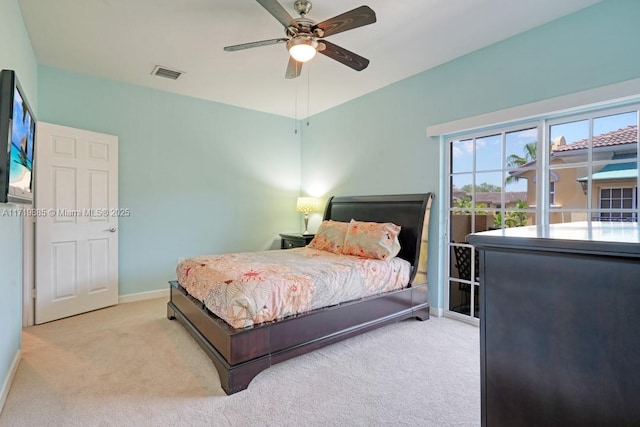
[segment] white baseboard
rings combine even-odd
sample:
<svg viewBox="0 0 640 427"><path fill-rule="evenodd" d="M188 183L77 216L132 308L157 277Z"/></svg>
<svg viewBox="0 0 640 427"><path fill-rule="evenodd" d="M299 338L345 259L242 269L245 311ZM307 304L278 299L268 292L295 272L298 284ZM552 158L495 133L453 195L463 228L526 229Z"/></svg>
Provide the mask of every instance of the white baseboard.
<svg viewBox="0 0 640 427"><path fill-rule="evenodd" d="M168 300L169 296L169 288L167 287L166 289L151 291L137 293L124 295L119 295L119 303L127 303L145 300L166 297Z"/></svg>
<svg viewBox="0 0 640 427"><path fill-rule="evenodd" d="M444 310L441 308L434 307L430 307L430 315L436 317L442 317L444 314Z"/></svg>
<svg viewBox="0 0 640 427"><path fill-rule="evenodd" d="M479 319L477 318L466 315L452 311L448 311L444 314L444 318L445 317L453 319L467 323L475 326L479 326Z"/></svg>
<svg viewBox="0 0 640 427"><path fill-rule="evenodd" d="M21 360L21 351L22 350L18 349L15 356L10 369L7 377L0 391L0 413L1 413L5 403L15 375L17 371L19 364Z"/></svg>

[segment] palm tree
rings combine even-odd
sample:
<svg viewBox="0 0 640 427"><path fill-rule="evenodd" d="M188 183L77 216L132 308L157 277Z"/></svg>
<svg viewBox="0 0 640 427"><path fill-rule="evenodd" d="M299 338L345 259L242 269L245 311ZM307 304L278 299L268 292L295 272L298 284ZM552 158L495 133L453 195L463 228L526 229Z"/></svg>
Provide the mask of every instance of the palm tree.
<svg viewBox="0 0 640 427"><path fill-rule="evenodd" d="M524 157L520 156L516 154L512 154L507 157L507 168L518 168L532 161L536 160L537 154L537 142L533 140L533 142L525 144L524 149ZM520 178L511 174L506 180L506 184L518 182Z"/></svg>

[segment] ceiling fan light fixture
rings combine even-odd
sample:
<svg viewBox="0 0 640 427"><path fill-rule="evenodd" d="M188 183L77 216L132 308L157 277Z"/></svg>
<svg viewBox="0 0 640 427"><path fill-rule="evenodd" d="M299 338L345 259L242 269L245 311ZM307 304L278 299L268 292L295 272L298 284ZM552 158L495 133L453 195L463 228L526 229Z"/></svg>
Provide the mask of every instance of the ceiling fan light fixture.
<svg viewBox="0 0 640 427"><path fill-rule="evenodd" d="M313 58L316 55L318 43L315 39L303 36L302 36L292 38L287 44L287 47L292 58L299 62L306 62Z"/></svg>
<svg viewBox="0 0 640 427"><path fill-rule="evenodd" d="M294 19L277 0L257 0L258 3L284 27L284 37L223 47L225 51L231 52L263 46L285 43L290 56L288 60L285 78L292 79L300 76L303 63L311 60L318 52L356 71L363 71L369 64L369 60L332 43L325 40L326 37L371 24L376 23L376 14L371 8L365 5L356 8L318 23L306 17L312 7L311 0L295 0L294 8L300 17Z"/></svg>

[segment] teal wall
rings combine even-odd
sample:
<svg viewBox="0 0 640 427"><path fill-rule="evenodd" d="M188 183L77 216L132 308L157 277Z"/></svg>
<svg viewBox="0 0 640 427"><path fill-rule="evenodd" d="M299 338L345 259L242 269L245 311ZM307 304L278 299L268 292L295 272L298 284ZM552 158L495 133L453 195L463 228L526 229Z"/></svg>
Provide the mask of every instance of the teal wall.
<svg viewBox="0 0 640 427"><path fill-rule="evenodd" d="M1 216L4 209L12 209L10 205L0 204L0 296L0 364L0 388L2 388L8 378L12 363L21 345L22 305L22 218ZM12 69L16 71L31 106L37 113L37 63L25 28L22 20L22 16L16 0L0 0L0 69Z"/></svg>
<svg viewBox="0 0 640 427"><path fill-rule="evenodd" d="M119 207L131 210L131 216L119 219L119 274L120 296L167 288L167 280L175 280L175 268L178 258L211 253L262 250L279 247L279 232L300 231L300 216L295 210L295 200L300 188L300 137L294 133L293 119L263 113L41 66L39 70L39 97L41 121L117 135L119 139Z"/></svg>
<svg viewBox="0 0 640 427"><path fill-rule="evenodd" d="M633 0L606 1L394 84L312 117L310 127L303 127L302 144L302 189L325 187L329 193L348 194L393 193L432 191L438 193L443 174L439 166L440 148L438 138L426 138L426 126L477 115L640 77L640 55L636 54L640 37L640 1ZM441 201L437 196L430 228L429 263L430 300L433 306L443 307L444 289L435 285L441 282L439 266L443 255L438 210Z"/></svg>

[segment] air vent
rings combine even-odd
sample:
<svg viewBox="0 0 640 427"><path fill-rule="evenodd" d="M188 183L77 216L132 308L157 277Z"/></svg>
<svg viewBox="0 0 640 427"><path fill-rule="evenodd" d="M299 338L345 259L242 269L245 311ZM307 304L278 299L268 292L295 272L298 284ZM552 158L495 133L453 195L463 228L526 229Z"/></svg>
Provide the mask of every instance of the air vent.
<svg viewBox="0 0 640 427"><path fill-rule="evenodd" d="M175 70L169 69L169 68L157 65L153 70L151 74L157 76L168 78L173 80L177 80L183 73L183 72Z"/></svg>

